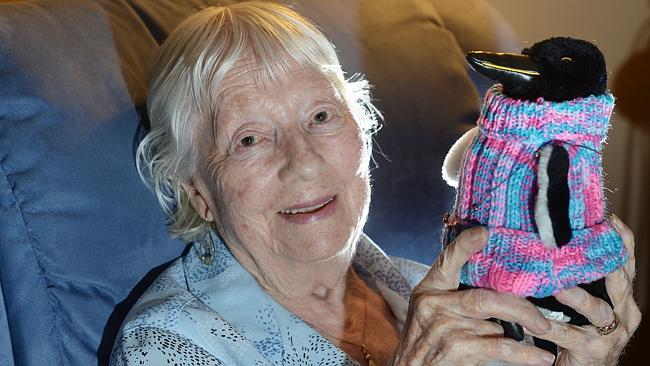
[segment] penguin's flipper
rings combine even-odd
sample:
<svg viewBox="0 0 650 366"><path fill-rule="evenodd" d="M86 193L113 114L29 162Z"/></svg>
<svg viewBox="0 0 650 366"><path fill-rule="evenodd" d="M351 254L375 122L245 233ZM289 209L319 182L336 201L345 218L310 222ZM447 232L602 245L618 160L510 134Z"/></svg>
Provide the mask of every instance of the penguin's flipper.
<svg viewBox="0 0 650 366"><path fill-rule="evenodd" d="M527 55L510 53L496 53L480 51L471 51L466 54L466 59L470 66L477 72L503 85L505 89L515 88L519 88L531 82L535 77L539 77L540 73L538 65Z"/></svg>
<svg viewBox="0 0 650 366"><path fill-rule="evenodd" d="M535 205L535 220L540 238L545 245L550 248L560 247L569 242L571 238L571 229L569 211L570 192L568 183L569 157L567 150L558 145L549 144L540 149L537 180L538 190Z"/></svg>
<svg viewBox="0 0 650 366"><path fill-rule="evenodd" d="M472 142L479 133L479 129L478 126L469 130L458 139L450 149L445 157L442 169L442 175L444 180L452 187L457 188L463 159L467 150Z"/></svg>

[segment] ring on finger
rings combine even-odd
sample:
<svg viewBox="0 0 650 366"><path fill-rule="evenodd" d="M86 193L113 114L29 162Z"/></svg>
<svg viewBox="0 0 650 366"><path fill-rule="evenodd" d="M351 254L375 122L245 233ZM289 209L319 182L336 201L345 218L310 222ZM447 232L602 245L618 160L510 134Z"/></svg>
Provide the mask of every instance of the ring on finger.
<svg viewBox="0 0 650 366"><path fill-rule="evenodd" d="M598 334L602 336L607 335L615 331L619 324L619 320L615 313L614 315L614 320L609 325L602 327L596 327Z"/></svg>

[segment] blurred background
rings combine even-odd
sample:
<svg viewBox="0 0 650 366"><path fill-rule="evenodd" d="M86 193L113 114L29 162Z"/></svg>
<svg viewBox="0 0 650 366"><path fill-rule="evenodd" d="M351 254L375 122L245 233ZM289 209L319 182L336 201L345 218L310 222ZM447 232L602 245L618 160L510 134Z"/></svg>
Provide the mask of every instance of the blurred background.
<svg viewBox="0 0 650 366"><path fill-rule="evenodd" d="M537 41L553 36L569 36L593 41L604 53L608 64L609 76L609 86L617 99L608 143L604 154L607 194L610 212L615 213L634 231L636 240L636 257L637 275L635 287L635 296L645 317L622 361L622 365L635 365L647 358L644 346L650 344L650 327L647 320L650 285L649 271L650 263L650 252L648 248L650 237L647 209L650 205L650 107L650 0L628 0L619 2L603 0L576 0L572 1L550 0L543 1L490 0L491 4L498 9L518 35L523 48Z"/></svg>

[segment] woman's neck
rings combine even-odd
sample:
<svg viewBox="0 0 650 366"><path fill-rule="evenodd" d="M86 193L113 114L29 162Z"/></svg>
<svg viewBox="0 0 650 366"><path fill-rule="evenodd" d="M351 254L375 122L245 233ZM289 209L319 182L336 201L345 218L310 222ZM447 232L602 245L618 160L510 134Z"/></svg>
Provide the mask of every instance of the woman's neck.
<svg viewBox="0 0 650 366"><path fill-rule="evenodd" d="M350 265L339 285L327 292L326 296L322 297L318 294L305 298L282 303L287 309L311 325L321 333L331 339L344 339L358 343L363 343L366 301L367 285L356 274Z"/></svg>
<svg viewBox="0 0 650 366"><path fill-rule="evenodd" d="M283 305L292 304L299 306L309 307L318 304L328 304L333 307L343 302L346 286L347 276L351 266L354 248L348 248L343 252L327 260L314 263L304 263L272 255L261 255L253 256L248 252L235 246L230 248L232 253L240 263L257 281L266 293Z"/></svg>

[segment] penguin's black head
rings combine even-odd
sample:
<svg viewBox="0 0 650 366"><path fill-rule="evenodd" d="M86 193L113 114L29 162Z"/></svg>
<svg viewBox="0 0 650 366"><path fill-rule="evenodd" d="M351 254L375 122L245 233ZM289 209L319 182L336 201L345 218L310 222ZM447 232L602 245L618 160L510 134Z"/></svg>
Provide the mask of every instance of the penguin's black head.
<svg viewBox="0 0 650 366"><path fill-rule="evenodd" d="M523 50L522 55L502 54L497 54L482 52L470 52L467 57L470 64L475 70L492 79L503 84L503 93L511 98L529 100L535 100L541 97L550 101L563 101L591 95L599 95L605 93L607 86L607 76L605 60L599 49L591 43L583 40L564 37L555 37L536 43L531 47Z"/></svg>

